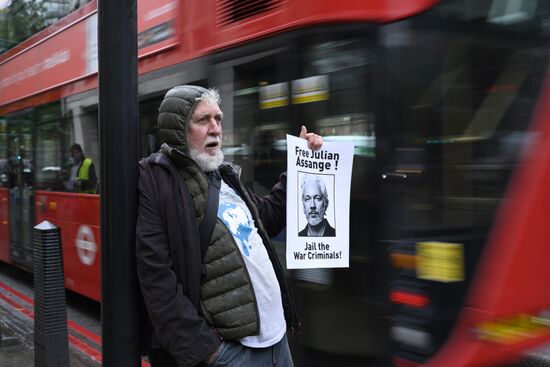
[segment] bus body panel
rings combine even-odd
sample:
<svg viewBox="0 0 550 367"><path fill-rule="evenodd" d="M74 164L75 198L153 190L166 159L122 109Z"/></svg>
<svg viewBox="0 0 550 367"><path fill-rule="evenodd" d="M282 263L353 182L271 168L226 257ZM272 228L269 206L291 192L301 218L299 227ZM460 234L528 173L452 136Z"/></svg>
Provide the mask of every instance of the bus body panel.
<svg viewBox="0 0 550 367"><path fill-rule="evenodd" d="M336 6L333 0L307 0L298 2L286 1L280 1L281 8L246 22L236 22L223 26L216 27L214 42L210 49L218 49L247 41L289 29L322 23L337 22L351 22L358 21L380 23L400 20L431 8L439 0L424 0L407 2L391 1L349 1ZM217 12L213 4L211 12Z"/></svg>
<svg viewBox="0 0 550 367"><path fill-rule="evenodd" d="M98 195L37 191L35 203L36 222L39 223L45 220L49 221L61 229L65 274L65 283L67 288L96 300L100 301L100 207Z"/></svg>
<svg viewBox="0 0 550 367"><path fill-rule="evenodd" d="M550 279L550 268L547 255L548 251L547 240L550 236L547 214L550 202L550 143L550 104L544 103L550 96L550 85L548 77L532 126L535 136L524 152L523 160L516 171L507 195L508 199L500 209L492 234L482 258L465 306L450 339L437 355L431 359L427 366L440 366L452 358L457 366L486 365L534 346L550 341L550 293L547 288L541 286L545 279Z"/></svg>
<svg viewBox="0 0 550 367"><path fill-rule="evenodd" d="M139 74L145 73L192 59L210 52L297 27L330 22L373 21L377 22L395 20L412 15L433 6L435 0L421 0L410 2L405 6L386 0L371 2L366 6L357 1L340 6L338 11L334 11L334 1L309 1L305 4L282 0L276 11L261 13L249 19L221 26L216 24L217 12L214 2L188 2L165 0L161 2L142 1L138 3L138 55L140 59ZM38 94L71 82L77 83L66 92L72 94L97 87L97 77L84 82L79 79L97 74L97 10L87 6L89 13L67 24L63 21L55 33L45 29L46 36L37 37L34 43L23 43L20 52L0 61L0 88L9 88L11 93L0 93L0 106ZM162 41L156 41L154 37L159 37ZM170 36L163 36L163 31Z"/></svg>

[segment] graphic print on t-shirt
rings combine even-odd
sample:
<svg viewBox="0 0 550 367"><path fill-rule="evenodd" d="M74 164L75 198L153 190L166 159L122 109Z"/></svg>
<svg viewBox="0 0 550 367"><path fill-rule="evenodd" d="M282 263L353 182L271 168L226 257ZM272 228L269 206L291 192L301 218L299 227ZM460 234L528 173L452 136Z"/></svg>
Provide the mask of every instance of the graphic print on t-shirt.
<svg viewBox="0 0 550 367"><path fill-rule="evenodd" d="M218 212L218 217L222 219L233 235L239 241L242 248L242 253L246 256L250 256L250 250L252 247L249 240L250 233L252 232L253 222L246 211L242 207L235 205L235 198L232 197L233 193L229 191L220 191L220 202ZM222 195L227 197L222 200Z"/></svg>
<svg viewBox="0 0 550 367"><path fill-rule="evenodd" d="M255 293L260 321L260 333L239 339L240 344L253 348L265 348L271 346L280 341L286 330L286 325L282 303L281 293L277 277L266 248L260 236L252 215L246 204L238 194L222 180L219 195L218 218L222 220L234 239L236 245L241 253Z"/></svg>

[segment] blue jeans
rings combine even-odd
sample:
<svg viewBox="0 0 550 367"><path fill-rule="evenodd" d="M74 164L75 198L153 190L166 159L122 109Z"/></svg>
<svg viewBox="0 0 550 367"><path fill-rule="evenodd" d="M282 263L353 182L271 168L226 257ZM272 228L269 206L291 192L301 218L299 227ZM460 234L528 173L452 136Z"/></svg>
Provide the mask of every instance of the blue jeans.
<svg viewBox="0 0 550 367"><path fill-rule="evenodd" d="M218 350L217 354L211 364L206 367L293 367L293 363L286 334L279 342L270 347L262 348L252 348L244 346L237 342L231 341L224 341Z"/></svg>

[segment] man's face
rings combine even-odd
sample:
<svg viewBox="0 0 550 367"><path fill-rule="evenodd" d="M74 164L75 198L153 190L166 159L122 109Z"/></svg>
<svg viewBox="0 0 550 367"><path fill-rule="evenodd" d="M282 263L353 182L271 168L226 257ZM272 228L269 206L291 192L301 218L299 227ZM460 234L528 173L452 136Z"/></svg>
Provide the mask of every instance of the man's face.
<svg viewBox="0 0 550 367"><path fill-rule="evenodd" d="M309 225L315 226L319 224L323 221L326 209L326 207L320 188L316 182L309 181L305 183L303 188L302 197L304 213L307 219Z"/></svg>
<svg viewBox="0 0 550 367"><path fill-rule="evenodd" d="M223 113L217 104L213 102L211 103L199 102L194 111L188 129L188 138L189 150L199 154L205 154L214 157L221 148L222 129L221 125Z"/></svg>
<svg viewBox="0 0 550 367"><path fill-rule="evenodd" d="M78 150L75 149L71 150L71 155L76 163L80 161L82 157L82 153Z"/></svg>

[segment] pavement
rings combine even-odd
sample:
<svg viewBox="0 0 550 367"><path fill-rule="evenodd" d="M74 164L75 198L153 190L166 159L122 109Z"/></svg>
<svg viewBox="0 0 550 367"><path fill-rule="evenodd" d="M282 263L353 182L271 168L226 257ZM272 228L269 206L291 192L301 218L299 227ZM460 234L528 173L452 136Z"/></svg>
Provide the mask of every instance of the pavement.
<svg viewBox="0 0 550 367"><path fill-rule="evenodd" d="M34 313L31 306L25 303L14 295L9 296L4 288L0 294L0 366L12 367L35 367L34 338ZM97 350L95 351L82 340L76 338L75 336L68 334L67 343L69 343L69 351L68 362L65 358L65 363L58 364L59 366L68 365L72 367L96 367L101 365L101 354ZM36 363L37 366L45 363ZM71 339L75 338L76 342Z"/></svg>
<svg viewBox="0 0 550 367"><path fill-rule="evenodd" d="M2 326L1 330L0 349L0 366L34 366L34 356L32 347L24 344L11 330Z"/></svg>
<svg viewBox="0 0 550 367"><path fill-rule="evenodd" d="M0 367L13 367L52 366L51 361L35 361L35 305L32 275L29 273L0 262ZM99 304L88 301L87 303L75 302L75 297L67 296L67 335L66 340L60 329L49 333L43 343L61 343L69 348L68 358L63 352L59 353L60 363L55 363L56 366L89 367L101 367L101 333L99 315ZM47 323L51 325L52 315L48 313ZM56 344L53 348L57 348ZM52 356L51 352L48 356Z"/></svg>
<svg viewBox="0 0 550 367"><path fill-rule="evenodd" d="M26 367L43 366L100 367L102 363L100 327L98 308L99 304L68 292L67 323L67 338L60 332L55 331L46 336L45 343L59 342L59 345L68 345L68 361L62 350L58 353L62 356L58 357L52 353L48 354L49 358L58 358L60 363L45 362L44 357L39 361L35 361L35 342L34 301L32 287L32 282L27 279L15 280L13 271L0 270L0 367ZM151 367L146 360L142 360L141 367ZM24 278L31 275L22 274ZM57 344L51 348L58 348Z"/></svg>

